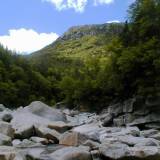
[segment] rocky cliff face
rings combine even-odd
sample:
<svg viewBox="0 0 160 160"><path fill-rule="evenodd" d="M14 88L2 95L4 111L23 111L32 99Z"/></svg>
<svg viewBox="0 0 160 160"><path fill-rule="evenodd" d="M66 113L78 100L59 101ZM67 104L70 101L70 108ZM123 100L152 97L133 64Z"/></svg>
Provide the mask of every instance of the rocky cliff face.
<svg viewBox="0 0 160 160"><path fill-rule="evenodd" d="M58 109L49 107L41 102L32 102L29 106L23 107L13 111L6 108L2 105L0 105L0 160L130 160L128 159L137 160L160 160L160 131L157 129L160 128L159 121L160 123L159 114L159 105L160 103L159 98L155 99L146 99L139 97L127 100L123 103L120 103L110 106L99 115L95 113L83 113L65 108ZM134 116L134 118L127 118L127 115Z"/></svg>
<svg viewBox="0 0 160 160"><path fill-rule="evenodd" d="M147 99L143 97L137 97L127 100L123 103L118 103L110 106L104 111L103 110L103 114L102 118L104 123L103 125L106 126L110 125L119 126L137 126L142 129L147 129L151 128L160 129L160 98L147 98ZM105 112L107 113L104 114L104 113ZM103 117L103 116L104 116L104 120Z"/></svg>
<svg viewBox="0 0 160 160"><path fill-rule="evenodd" d="M106 23L107 24L92 25L88 25L78 26L72 27L60 37L57 41L63 40L62 41L66 40L70 40L82 38L84 36L90 35L93 36L97 35L101 35L101 34L109 36L118 35L120 33L121 33L123 27L123 23L114 23L110 24Z"/></svg>

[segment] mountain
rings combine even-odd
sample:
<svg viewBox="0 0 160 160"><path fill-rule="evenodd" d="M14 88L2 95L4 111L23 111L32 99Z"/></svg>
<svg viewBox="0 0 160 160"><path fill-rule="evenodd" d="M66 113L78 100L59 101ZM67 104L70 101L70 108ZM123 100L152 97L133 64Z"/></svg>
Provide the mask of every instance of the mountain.
<svg viewBox="0 0 160 160"><path fill-rule="evenodd" d="M46 47L36 52L31 54L29 57L31 60L33 64L37 65L44 64L46 67L45 63L47 62L47 67L51 65L52 66L54 61L56 61L62 59L84 59L89 56L100 56L105 53L104 49L107 43L111 41L112 39L120 34L124 25L123 23L114 23L110 24L106 23L107 24L89 25L88 25L72 27L54 42Z"/></svg>

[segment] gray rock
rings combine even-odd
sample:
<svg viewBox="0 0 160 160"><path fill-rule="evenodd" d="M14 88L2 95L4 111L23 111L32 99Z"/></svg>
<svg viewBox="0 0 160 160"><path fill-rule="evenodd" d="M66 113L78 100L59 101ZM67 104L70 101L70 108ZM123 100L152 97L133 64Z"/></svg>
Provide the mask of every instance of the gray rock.
<svg viewBox="0 0 160 160"><path fill-rule="evenodd" d="M12 141L12 145L16 147L17 146L21 144L21 140L17 139L15 139Z"/></svg>
<svg viewBox="0 0 160 160"><path fill-rule="evenodd" d="M64 121L65 119L65 117L63 113L57 110L51 108L44 104L40 102L34 102L30 105L24 108L20 108L13 113L13 118L11 122L12 127L15 129L15 136L18 138L29 138L33 136L35 136L35 127L40 126L45 126L46 128L49 126L54 126L58 128L58 127L64 129L66 126L66 124L61 124L64 122L58 122L58 124L55 122L59 120ZM58 126L59 125L61 126Z"/></svg>
<svg viewBox="0 0 160 160"><path fill-rule="evenodd" d="M52 121L66 121L66 117L65 116L60 110L54 109L39 101L34 101L36 102L33 102L28 106L24 108L24 110L28 110L29 112L34 114L36 115Z"/></svg>
<svg viewBox="0 0 160 160"><path fill-rule="evenodd" d="M114 126L121 127L119 126L124 126L125 125L125 121L124 116L120 116L120 117L114 119L113 122Z"/></svg>
<svg viewBox="0 0 160 160"><path fill-rule="evenodd" d="M80 133L86 136L90 139L95 141L99 141L100 139L100 135L102 130L105 130L105 128L101 128L98 124L92 123L94 124L88 124L73 128L72 130L75 132Z"/></svg>
<svg viewBox="0 0 160 160"><path fill-rule="evenodd" d="M118 139L119 142L126 144L129 146L159 146L160 142L154 139L150 138L136 137L129 135L125 135L127 136L119 136Z"/></svg>
<svg viewBox="0 0 160 160"><path fill-rule="evenodd" d="M50 159L59 160L92 160L92 158L90 152L84 149L85 148L75 147L67 147L60 149L51 154L50 155Z"/></svg>
<svg viewBox="0 0 160 160"><path fill-rule="evenodd" d="M116 143L112 143L114 144L108 143L102 143L99 148L100 153L107 159L107 158L110 159L116 159L114 160L121 159L127 157L129 153L129 149L128 145L119 143L118 142Z"/></svg>
<svg viewBox="0 0 160 160"><path fill-rule="evenodd" d="M0 121L0 133L8 136L12 138L14 137L14 130L11 125L12 124L10 124L7 122Z"/></svg>
<svg viewBox="0 0 160 160"><path fill-rule="evenodd" d="M58 143L59 142L60 132L59 134L56 130L47 128L42 126L40 127L36 127L35 130L37 136L38 134L38 137L47 138L49 140L53 140L54 143Z"/></svg>
<svg viewBox="0 0 160 160"><path fill-rule="evenodd" d="M108 113L112 114L115 118L116 117L122 113L123 113L123 105L121 103L117 103L117 104L109 106L108 109Z"/></svg>

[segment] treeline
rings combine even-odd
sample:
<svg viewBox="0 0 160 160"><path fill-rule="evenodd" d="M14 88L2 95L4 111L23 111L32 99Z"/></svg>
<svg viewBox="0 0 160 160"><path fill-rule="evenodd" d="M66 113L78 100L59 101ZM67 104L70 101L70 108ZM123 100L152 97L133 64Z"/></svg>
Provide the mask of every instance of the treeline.
<svg viewBox="0 0 160 160"><path fill-rule="evenodd" d="M51 93L50 82L42 75L38 72L34 70L24 57L21 56L6 49L1 46L0 47L0 103L1 103L11 108L26 105L30 102L37 99L38 100L47 101L51 99L52 99L52 95L48 93Z"/></svg>
<svg viewBox="0 0 160 160"><path fill-rule="evenodd" d="M112 102L121 101L134 96L139 95L147 97L156 96L160 96L160 0L136 0L130 7L128 11L128 18L123 27L123 31L118 35L113 36L109 40L103 36L100 38L90 36L82 38L78 40L67 41L56 45L57 51L54 53L48 49L51 54L47 56L44 55L42 61L38 60L31 63L32 60L12 53L1 46L0 49L0 102L7 105L17 107L21 105L26 105L34 100L41 100L51 105L52 105L56 102L62 101L68 104L69 107L81 107L82 109L99 110Z"/></svg>

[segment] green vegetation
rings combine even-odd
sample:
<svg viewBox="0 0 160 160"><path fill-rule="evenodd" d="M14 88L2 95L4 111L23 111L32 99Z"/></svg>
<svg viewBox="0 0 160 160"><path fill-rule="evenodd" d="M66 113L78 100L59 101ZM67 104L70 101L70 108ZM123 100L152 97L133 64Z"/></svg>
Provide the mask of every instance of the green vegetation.
<svg viewBox="0 0 160 160"><path fill-rule="evenodd" d="M0 103L12 106L26 105L33 100L41 100L47 103L52 104L59 101L64 101L71 107L79 106L84 109L88 108L92 110L95 109L99 110L113 101L122 101L128 98L136 95L140 95L148 97L153 96L160 96L160 12L160 0L136 0L130 7L128 13L128 20L123 24L110 24L96 25L77 27L73 27L54 43L39 51L32 54L27 58L16 55L0 47Z"/></svg>

